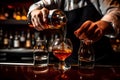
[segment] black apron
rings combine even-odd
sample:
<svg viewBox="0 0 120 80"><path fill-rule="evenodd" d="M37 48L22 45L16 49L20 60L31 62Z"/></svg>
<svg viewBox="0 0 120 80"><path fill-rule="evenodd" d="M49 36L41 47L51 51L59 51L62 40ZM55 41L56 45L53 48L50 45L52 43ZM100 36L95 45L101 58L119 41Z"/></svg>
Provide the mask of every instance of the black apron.
<svg viewBox="0 0 120 80"><path fill-rule="evenodd" d="M65 15L66 13L68 20L66 28L67 26L67 37L70 38L73 44L73 51L72 55L68 58L67 58L66 62L71 63L78 63L78 51L80 44L80 40L74 35L74 31L80 27L83 23L84 22L87 20L96 21L100 19L101 19L102 16L101 16L93 5L89 0L86 0L88 4L87 6L80 8L70 11L65 11ZM104 36L100 39L100 40L94 43L93 46L95 54L96 63L105 63L105 64L109 62L110 62L109 59L109 58L113 52L110 42L110 39Z"/></svg>

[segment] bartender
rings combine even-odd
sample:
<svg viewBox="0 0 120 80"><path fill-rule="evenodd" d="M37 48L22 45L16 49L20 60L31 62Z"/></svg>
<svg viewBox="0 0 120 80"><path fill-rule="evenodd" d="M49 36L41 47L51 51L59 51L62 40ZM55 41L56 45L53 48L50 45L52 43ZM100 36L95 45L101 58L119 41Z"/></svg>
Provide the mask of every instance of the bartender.
<svg viewBox="0 0 120 80"><path fill-rule="evenodd" d="M67 23L68 24L64 27L67 27L67 38L70 38L73 44L73 53L67 60L67 62L73 63L77 63L78 57L78 51L80 44L80 39L82 39L86 41L88 40L92 40L93 44L92 43L94 50L96 59L96 63L105 63L110 64L107 62L111 62L113 60L112 55L113 55L113 51L110 42L110 38L116 37L119 33L120 25L120 5L117 0L41 0L37 2L36 2L30 6L28 13L28 18L32 23L35 29L39 30L37 31L42 31L47 29L48 28L44 27L46 22L47 22L47 17L49 13L49 10L56 9L61 9L66 15L68 20Z"/></svg>

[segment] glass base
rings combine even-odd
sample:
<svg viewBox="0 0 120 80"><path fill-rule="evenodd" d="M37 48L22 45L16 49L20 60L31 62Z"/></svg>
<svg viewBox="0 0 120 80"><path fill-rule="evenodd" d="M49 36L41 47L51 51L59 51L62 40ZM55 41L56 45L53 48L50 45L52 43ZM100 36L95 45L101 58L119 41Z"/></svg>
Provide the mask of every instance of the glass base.
<svg viewBox="0 0 120 80"><path fill-rule="evenodd" d="M34 66L33 71L35 74L45 73L49 70L48 66Z"/></svg>
<svg viewBox="0 0 120 80"><path fill-rule="evenodd" d="M55 64L54 67L55 69L65 71L71 69L71 65L70 64L66 64L64 61L60 61L60 62Z"/></svg>
<svg viewBox="0 0 120 80"><path fill-rule="evenodd" d="M55 80L70 80L68 75L66 73L70 68L71 70L71 65L67 64L63 61L60 61L56 66L55 64L55 69L57 69L58 70L60 74L55 77Z"/></svg>
<svg viewBox="0 0 120 80"><path fill-rule="evenodd" d="M64 71L64 72L70 69L72 67L69 65L64 65L63 67L62 65L62 69L60 65L58 68L58 69Z"/></svg>

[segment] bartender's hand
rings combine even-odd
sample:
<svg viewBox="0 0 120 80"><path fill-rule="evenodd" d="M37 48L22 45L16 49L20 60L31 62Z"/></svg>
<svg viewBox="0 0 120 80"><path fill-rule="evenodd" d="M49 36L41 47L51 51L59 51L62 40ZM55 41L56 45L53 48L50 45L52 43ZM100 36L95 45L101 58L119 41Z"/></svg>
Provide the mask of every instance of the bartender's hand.
<svg viewBox="0 0 120 80"><path fill-rule="evenodd" d="M112 25L108 22L100 20L96 22L88 21L85 22L81 25L83 26L81 26L73 33L77 36L76 37L82 40L89 41L87 40L92 40L92 42L95 42L99 40L102 36L111 32L110 30L113 29Z"/></svg>
<svg viewBox="0 0 120 80"><path fill-rule="evenodd" d="M48 17L49 10L45 8L41 8L43 9L37 10L37 9L32 11L31 14L31 20L33 27L39 31L43 30L48 28L47 24L46 26L47 20L47 15Z"/></svg>

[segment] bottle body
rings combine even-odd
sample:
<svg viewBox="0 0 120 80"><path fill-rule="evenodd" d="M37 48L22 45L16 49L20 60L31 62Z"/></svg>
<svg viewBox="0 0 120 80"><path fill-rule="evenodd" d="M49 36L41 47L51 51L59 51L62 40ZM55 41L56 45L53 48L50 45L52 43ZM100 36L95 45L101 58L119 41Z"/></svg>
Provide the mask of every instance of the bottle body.
<svg viewBox="0 0 120 80"><path fill-rule="evenodd" d="M19 48L20 46L20 42L19 37L17 32L16 31L13 42L13 47L15 48Z"/></svg>
<svg viewBox="0 0 120 80"><path fill-rule="evenodd" d="M0 48L4 47L3 46L3 30L4 29L0 28Z"/></svg>
<svg viewBox="0 0 120 80"><path fill-rule="evenodd" d="M9 39L8 49L9 48L13 48L13 36L10 32Z"/></svg>
<svg viewBox="0 0 120 80"><path fill-rule="evenodd" d="M25 45L25 48L29 48L27 49L31 48L31 34L29 29L27 32L27 33Z"/></svg>
<svg viewBox="0 0 120 80"><path fill-rule="evenodd" d="M4 48L8 48L9 42L8 33L6 32L4 36L3 42Z"/></svg>
<svg viewBox="0 0 120 80"><path fill-rule="evenodd" d="M20 41L20 47L23 48L25 47L25 43L26 39L24 31L21 32Z"/></svg>
<svg viewBox="0 0 120 80"><path fill-rule="evenodd" d="M52 9L54 10L50 10L48 16L48 28L51 29L58 29L65 26L67 21L66 15L64 14L65 13L58 9Z"/></svg>

